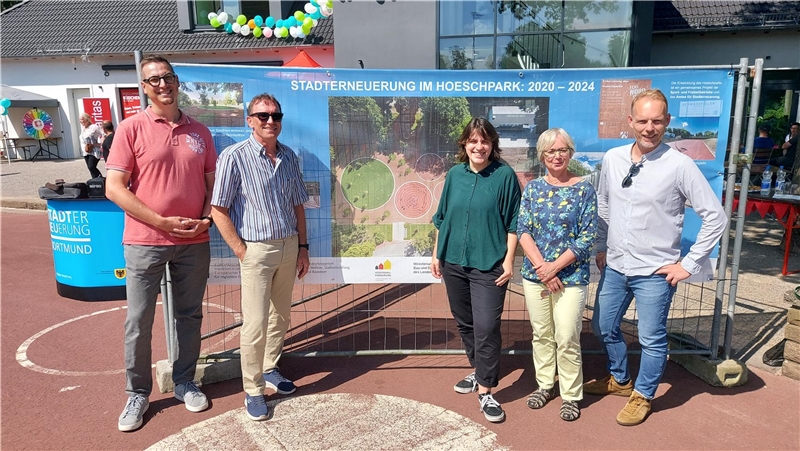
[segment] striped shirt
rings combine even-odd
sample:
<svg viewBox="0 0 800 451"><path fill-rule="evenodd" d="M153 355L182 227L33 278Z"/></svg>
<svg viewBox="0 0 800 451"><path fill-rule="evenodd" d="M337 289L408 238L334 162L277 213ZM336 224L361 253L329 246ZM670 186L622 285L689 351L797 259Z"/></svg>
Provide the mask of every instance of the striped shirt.
<svg viewBox="0 0 800 451"><path fill-rule="evenodd" d="M216 179L211 202L212 205L229 209L229 215L240 237L246 241L262 241L283 239L298 234L296 217L294 207L308 201L308 196L303 181L298 158L292 149L278 142L275 164L266 154L262 145L251 135L247 140L235 144L225 149L218 158Z"/></svg>

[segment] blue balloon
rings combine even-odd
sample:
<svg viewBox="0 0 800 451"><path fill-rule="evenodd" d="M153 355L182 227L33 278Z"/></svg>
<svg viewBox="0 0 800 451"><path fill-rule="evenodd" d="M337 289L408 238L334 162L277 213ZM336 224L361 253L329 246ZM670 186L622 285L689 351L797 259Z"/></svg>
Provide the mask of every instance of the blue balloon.
<svg viewBox="0 0 800 451"><path fill-rule="evenodd" d="M254 20L255 25L258 27L262 27L264 23L262 16L258 15L256 15L253 20Z"/></svg>
<svg viewBox="0 0 800 451"><path fill-rule="evenodd" d="M225 31L229 34L233 34L233 31L232 24L228 22L226 22L224 26Z"/></svg>
<svg viewBox="0 0 800 451"><path fill-rule="evenodd" d="M285 19L283 23L284 27L289 28L297 25L296 19L292 16L288 17L290 18Z"/></svg>
<svg viewBox="0 0 800 451"><path fill-rule="evenodd" d="M275 25L275 19L272 17L268 17L265 21L265 23L266 27L271 28L273 28Z"/></svg>
<svg viewBox="0 0 800 451"><path fill-rule="evenodd" d="M275 27L278 28L282 28L284 25L284 21L280 19L275 22Z"/></svg>
<svg viewBox="0 0 800 451"><path fill-rule="evenodd" d="M313 6L318 7L319 7L319 5L316 0L310 0L310 2Z"/></svg>
<svg viewBox="0 0 800 451"><path fill-rule="evenodd" d="M321 13L318 8L318 10L311 14L310 15L311 18L314 19L318 20L322 18L322 14Z"/></svg>
<svg viewBox="0 0 800 451"><path fill-rule="evenodd" d="M1 105L5 108L7 108L11 106L11 100L7 98L2 98L4 99L0 99L0 105Z"/></svg>

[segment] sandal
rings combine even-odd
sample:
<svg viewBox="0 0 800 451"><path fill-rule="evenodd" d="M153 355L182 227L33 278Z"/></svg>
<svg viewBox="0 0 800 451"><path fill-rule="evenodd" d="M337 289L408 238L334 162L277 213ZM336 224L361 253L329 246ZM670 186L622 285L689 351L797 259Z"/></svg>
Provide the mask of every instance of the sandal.
<svg viewBox="0 0 800 451"><path fill-rule="evenodd" d="M560 411L560 416L562 420L569 421L573 421L577 420L580 416L580 409L576 401L563 401Z"/></svg>
<svg viewBox="0 0 800 451"><path fill-rule="evenodd" d="M530 394L527 400L527 404L529 408L534 409L540 409L546 405L554 396L554 389L544 389L540 388Z"/></svg>

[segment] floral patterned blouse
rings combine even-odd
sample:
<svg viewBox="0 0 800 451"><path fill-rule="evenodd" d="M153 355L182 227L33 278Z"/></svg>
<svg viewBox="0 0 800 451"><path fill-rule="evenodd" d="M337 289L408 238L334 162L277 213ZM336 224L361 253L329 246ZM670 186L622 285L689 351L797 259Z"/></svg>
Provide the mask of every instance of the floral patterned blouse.
<svg viewBox="0 0 800 451"><path fill-rule="evenodd" d="M589 283L591 253L596 240L597 230L597 203L595 190L588 181L582 180L571 186L555 186L548 183L541 177L528 183L523 191L518 220L517 233L520 237L527 233L532 237L545 260L551 262L555 260L567 249L571 249L577 260L560 271L558 277L564 285L585 285ZM531 262L526 255L521 271L522 276L529 281L540 282Z"/></svg>

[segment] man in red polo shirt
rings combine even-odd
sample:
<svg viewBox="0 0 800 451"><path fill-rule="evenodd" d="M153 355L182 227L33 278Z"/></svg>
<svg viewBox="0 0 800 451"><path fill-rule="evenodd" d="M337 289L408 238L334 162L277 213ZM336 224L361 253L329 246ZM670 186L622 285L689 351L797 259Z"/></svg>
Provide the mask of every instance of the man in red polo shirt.
<svg viewBox="0 0 800 451"><path fill-rule="evenodd" d="M106 196L126 212L123 240L126 264L127 316L125 323L125 359L128 400L118 422L119 431L132 431L138 429L149 406L148 397L152 389L151 342L156 302L165 268L169 267L172 283L172 298L178 345L178 358L173 364L175 395L191 412L199 412L208 408L208 400L193 382L201 343L202 303L209 272L210 254L208 229L211 225L210 200L213 188L217 156L211 134L207 127L185 115L178 107L179 82L170 63L164 58L150 55L141 62L142 86L151 103L150 107L119 124L107 163Z"/></svg>

